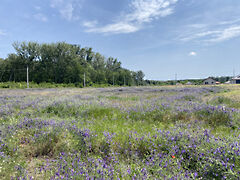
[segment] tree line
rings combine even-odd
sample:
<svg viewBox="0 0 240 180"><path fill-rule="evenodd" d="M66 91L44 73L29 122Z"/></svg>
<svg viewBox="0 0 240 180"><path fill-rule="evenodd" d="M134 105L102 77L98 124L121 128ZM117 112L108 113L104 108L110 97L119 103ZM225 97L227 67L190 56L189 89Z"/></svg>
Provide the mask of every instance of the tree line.
<svg viewBox="0 0 240 180"><path fill-rule="evenodd" d="M86 85L90 86L94 84L119 85L125 85L129 86L136 85L142 85L145 83L144 79L144 73L140 71L135 72L122 67L121 63L118 59L111 57L106 58L98 52L94 52L91 48L83 48L79 45L68 44L64 42L50 43L51 44L45 43L40 44L36 42L14 42L13 46L16 52L8 55L6 59L0 59L0 82L14 81L19 82L26 81L26 68L29 67L29 75L30 81L37 83L47 82L52 83L73 83L79 86L83 86L84 80L85 79Z"/></svg>

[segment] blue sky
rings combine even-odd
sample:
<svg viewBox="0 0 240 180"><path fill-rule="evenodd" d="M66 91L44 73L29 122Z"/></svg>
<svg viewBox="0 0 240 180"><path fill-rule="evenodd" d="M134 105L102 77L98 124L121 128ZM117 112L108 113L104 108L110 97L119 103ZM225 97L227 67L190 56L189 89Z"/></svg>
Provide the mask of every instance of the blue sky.
<svg viewBox="0 0 240 180"><path fill-rule="evenodd" d="M236 74L240 74L240 0L20 0L0 0L0 57L6 58L8 53L13 53L12 43L16 41L36 41L40 43L46 42L47 43L63 41L74 44L79 44L83 47L93 47L95 52L99 52L107 57L110 56L117 57L122 63L123 67L133 70L143 70L147 79L163 80L174 79L177 73L178 79L195 78L204 78L210 76L217 76L232 75L235 68Z"/></svg>

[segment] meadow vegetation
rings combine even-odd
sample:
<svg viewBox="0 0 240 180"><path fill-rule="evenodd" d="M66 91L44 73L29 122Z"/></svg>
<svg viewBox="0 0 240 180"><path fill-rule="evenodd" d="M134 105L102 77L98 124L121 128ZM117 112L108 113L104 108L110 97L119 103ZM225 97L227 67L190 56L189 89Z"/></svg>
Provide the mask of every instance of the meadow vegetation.
<svg viewBox="0 0 240 180"><path fill-rule="evenodd" d="M240 175L240 90L239 86L230 85L228 86L176 86L154 87L86 88L81 89L75 88L43 89L0 89L0 179L165 179L237 179Z"/></svg>

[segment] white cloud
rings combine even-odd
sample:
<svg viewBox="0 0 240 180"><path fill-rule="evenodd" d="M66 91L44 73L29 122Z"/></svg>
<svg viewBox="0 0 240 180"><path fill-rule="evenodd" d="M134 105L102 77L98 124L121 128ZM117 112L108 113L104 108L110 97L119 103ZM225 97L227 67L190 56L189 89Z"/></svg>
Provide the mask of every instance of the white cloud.
<svg viewBox="0 0 240 180"><path fill-rule="evenodd" d="M193 51L189 53L189 56L197 56L197 53Z"/></svg>
<svg viewBox="0 0 240 180"><path fill-rule="evenodd" d="M34 17L35 19L43 22L47 22L48 20L48 19L45 15L41 13L38 13L34 15Z"/></svg>
<svg viewBox="0 0 240 180"><path fill-rule="evenodd" d="M174 9L170 8L170 5L175 3L178 1L176 0L134 0L131 5L133 9L134 10L130 13L126 15L126 20L131 22L132 21L136 21L140 23L147 22L149 22L160 17L163 17L172 14L173 10Z"/></svg>
<svg viewBox="0 0 240 180"><path fill-rule="evenodd" d="M97 28L93 27L90 27L87 31L87 32L91 32L106 33L117 33L115 34L122 33L128 33L135 32L139 30L139 27L130 24L125 22L118 22L120 23L111 24L101 27Z"/></svg>
<svg viewBox="0 0 240 180"><path fill-rule="evenodd" d="M213 43L220 42L232 39L238 37L240 37L240 20L238 19L234 20L228 21L223 21L215 24L211 24L207 25L207 24L199 26L198 28L194 25L188 25L188 30L184 33L177 39L180 39L182 41L191 41L191 40L203 42L208 43Z"/></svg>
<svg viewBox="0 0 240 180"><path fill-rule="evenodd" d="M190 28L202 28L206 27L206 24L191 24L187 26Z"/></svg>
<svg viewBox="0 0 240 180"><path fill-rule="evenodd" d="M0 36L6 36L7 35L4 31L0 29Z"/></svg>
<svg viewBox="0 0 240 180"><path fill-rule="evenodd" d="M83 26L90 28L92 28L96 26L98 22L96 21L85 21L84 23L83 21Z"/></svg>
<svg viewBox="0 0 240 180"><path fill-rule="evenodd" d="M40 9L41 11L41 7L39 6L34 6L35 10L39 11Z"/></svg>
<svg viewBox="0 0 240 180"><path fill-rule="evenodd" d="M68 4L66 4L65 8L60 9L60 12L62 16L63 17L68 20L72 20L73 16L73 11L74 9L72 4L70 3Z"/></svg>
<svg viewBox="0 0 240 180"><path fill-rule="evenodd" d="M51 2L50 6L53 8L57 9L62 17L65 19L69 21L78 19L78 16L75 15L74 12L76 9L77 8L81 7L81 2L82 4L83 0L51 0Z"/></svg>
<svg viewBox="0 0 240 180"><path fill-rule="evenodd" d="M240 21L239 17L238 19L226 21L223 21L218 24L222 25L225 25L232 24L240 22Z"/></svg>
<svg viewBox="0 0 240 180"><path fill-rule="evenodd" d="M208 38L216 34L221 33L221 31L213 30L201 30L203 31L199 30L201 31L194 31L190 33L187 33L187 35L184 35L179 39L183 41L187 41L203 38Z"/></svg>
<svg viewBox="0 0 240 180"><path fill-rule="evenodd" d="M239 26L235 26L227 28L224 29L218 32L213 34L213 37L206 41L211 42L219 42L231 39L237 37L239 37L240 35L240 24Z"/></svg>
<svg viewBox="0 0 240 180"><path fill-rule="evenodd" d="M133 1L130 5L131 10L130 11L130 12L123 16L116 22L101 27L97 27L97 23L96 25L90 27L85 25L83 25L89 29L85 30L88 32L105 33L130 33L135 32L141 29L142 28L144 23L147 23L151 22L156 19L167 16L173 13L173 9L172 5L173 5L179 1L177 0L133 0Z"/></svg>

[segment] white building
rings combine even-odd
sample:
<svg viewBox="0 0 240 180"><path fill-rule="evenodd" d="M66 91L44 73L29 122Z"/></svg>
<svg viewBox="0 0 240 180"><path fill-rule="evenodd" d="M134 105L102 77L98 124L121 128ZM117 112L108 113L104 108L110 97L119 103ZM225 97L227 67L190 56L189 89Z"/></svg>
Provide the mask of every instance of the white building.
<svg viewBox="0 0 240 180"><path fill-rule="evenodd" d="M189 81L185 84L188 85L193 85L193 83Z"/></svg>
<svg viewBox="0 0 240 180"><path fill-rule="evenodd" d="M239 75L236 77L232 78L231 83L234 84L240 84L240 75Z"/></svg>
<svg viewBox="0 0 240 180"><path fill-rule="evenodd" d="M208 78L204 80L203 83L205 85L215 85L217 81L211 78Z"/></svg>

